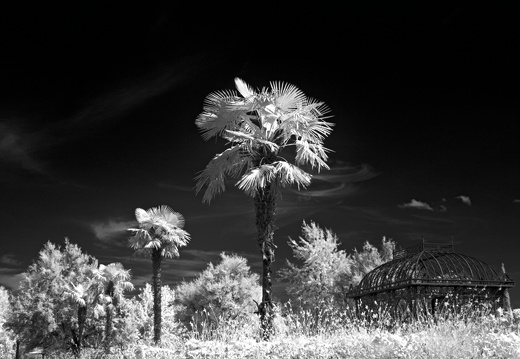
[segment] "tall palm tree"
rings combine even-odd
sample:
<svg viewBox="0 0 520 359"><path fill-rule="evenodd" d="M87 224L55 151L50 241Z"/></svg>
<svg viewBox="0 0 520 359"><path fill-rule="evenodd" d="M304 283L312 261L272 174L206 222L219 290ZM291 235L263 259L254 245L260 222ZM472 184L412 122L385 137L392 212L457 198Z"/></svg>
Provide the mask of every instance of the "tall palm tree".
<svg viewBox="0 0 520 359"><path fill-rule="evenodd" d="M153 271L152 282L154 301L154 342L159 345L161 336L161 264L163 258L171 258L179 256L178 248L187 245L190 239L189 233L182 229L185 222L183 216L179 213L174 211L168 206L163 205L145 210L138 208L134 211L138 224L138 228L133 228L129 229L132 233L129 243L130 247L136 250L136 254L144 255L151 258Z"/></svg>
<svg viewBox="0 0 520 359"><path fill-rule="evenodd" d="M111 263L106 266L102 264L100 264L96 274L97 279L100 286L99 293L103 300L100 300L104 305L106 317L105 330L105 348L108 350L110 343L112 332L112 315L115 308L118 308L119 304L124 299L124 291L133 290L134 286L130 281L130 270L125 270L121 263Z"/></svg>
<svg viewBox="0 0 520 359"><path fill-rule="evenodd" d="M236 91L226 90L210 93L205 100L202 112L195 121L204 140L219 136L228 141L229 147L223 152L216 155L196 178L196 193L206 186L202 201L208 203L216 196L225 190L225 176L238 179L236 186L254 199L256 217L257 239L262 255L263 263L262 288L262 301L258 306L264 337L268 338L272 322L271 264L274 260L274 225L276 202L280 192L280 188L295 184L304 188L310 184L312 175L299 167L307 164L319 171L323 168L329 169L326 163L328 149L323 146L324 138L331 133L333 124L325 121L328 110L324 103L305 96L303 92L294 85L281 82L271 82L270 87L255 91L241 79L235 78ZM296 154L281 151L293 146Z"/></svg>

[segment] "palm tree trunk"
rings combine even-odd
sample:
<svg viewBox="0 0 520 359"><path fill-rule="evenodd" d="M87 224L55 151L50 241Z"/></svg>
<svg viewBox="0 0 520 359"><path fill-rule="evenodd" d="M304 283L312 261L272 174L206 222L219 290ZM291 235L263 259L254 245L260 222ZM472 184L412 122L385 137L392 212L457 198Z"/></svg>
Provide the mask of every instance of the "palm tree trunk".
<svg viewBox="0 0 520 359"><path fill-rule="evenodd" d="M109 280L107 287L104 294L111 298L111 304L105 304L106 319L105 328L105 341L104 339L105 351L108 353L110 349L112 328L113 323L112 316L112 311L114 300L114 282Z"/></svg>
<svg viewBox="0 0 520 359"><path fill-rule="evenodd" d="M87 311L87 307L84 305L80 305L78 308L78 332L77 351L77 355L80 356L81 354L83 338L84 326L85 326Z"/></svg>
<svg viewBox="0 0 520 359"><path fill-rule="evenodd" d="M262 336L264 340L268 340L272 331L273 313L272 292L271 263L274 262L274 232L276 228L274 226L276 199L275 195L271 189L271 185L268 185L264 188L259 190L254 198L256 216L257 236L258 244L261 250L263 267L262 280L262 301L259 305L258 312L260 316L262 332Z"/></svg>
<svg viewBox="0 0 520 359"><path fill-rule="evenodd" d="M15 355L15 359L20 359L20 340L16 339L16 344Z"/></svg>
<svg viewBox="0 0 520 359"><path fill-rule="evenodd" d="M153 278L152 277L153 286L154 306L153 304L154 318L154 343L159 346L161 339L161 324L162 319L161 314L161 264L162 260L161 249L153 249L152 254Z"/></svg>
<svg viewBox="0 0 520 359"><path fill-rule="evenodd" d="M106 317L105 338L105 351L108 352L110 348L111 337L112 327L112 311L110 305L106 305Z"/></svg>

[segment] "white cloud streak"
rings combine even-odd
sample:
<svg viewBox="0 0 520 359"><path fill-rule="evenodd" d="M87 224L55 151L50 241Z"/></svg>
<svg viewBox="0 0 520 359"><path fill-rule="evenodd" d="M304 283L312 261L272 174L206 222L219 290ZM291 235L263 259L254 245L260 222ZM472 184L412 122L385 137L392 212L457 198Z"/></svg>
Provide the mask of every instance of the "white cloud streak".
<svg viewBox="0 0 520 359"><path fill-rule="evenodd" d="M180 60L167 68L162 68L145 75L127 80L126 83L109 86L98 95L90 99L73 115L46 125L44 129L22 129L18 123L28 119L19 119L15 126L8 120L0 121L0 161L8 162L31 172L47 175L51 172L48 164L37 154L61 144L70 142L87 133L84 129L88 127L101 127L106 125L108 120L121 118L121 116L129 111L138 107L185 81L202 67L202 58L191 57ZM30 121L36 123L35 118Z"/></svg>
<svg viewBox="0 0 520 359"><path fill-rule="evenodd" d="M135 221L123 221L112 219L109 220L104 222L95 222L88 225L96 237L96 238L103 242L110 242L117 237L128 236L127 229L133 227L138 223Z"/></svg>
<svg viewBox="0 0 520 359"><path fill-rule="evenodd" d="M22 264L22 262L18 260L14 254L10 253L9 253L1 256L0 257L0 265L18 266Z"/></svg>
<svg viewBox="0 0 520 359"><path fill-rule="evenodd" d="M333 198L338 199L349 195L355 193L359 188L353 184L368 180L379 175L369 164L363 164L359 166L351 166L342 164L338 166L332 166L330 170L325 173L316 174L312 176L312 181L311 188L308 190L297 191L293 188L291 192L295 193L304 198Z"/></svg>
<svg viewBox="0 0 520 359"><path fill-rule="evenodd" d="M406 203L398 205L398 207L403 209L410 208L416 209L433 211L434 210L428 203L416 200L417 199L413 199L408 203Z"/></svg>
<svg viewBox="0 0 520 359"><path fill-rule="evenodd" d="M4 122L0 124L0 160L13 164L31 172L43 174L46 172L44 164L35 155L41 141L41 134L36 132L32 133L23 130L16 126Z"/></svg>
<svg viewBox="0 0 520 359"><path fill-rule="evenodd" d="M454 198L459 199L463 202L463 203L469 206L473 205L472 204L471 199L467 196L461 195Z"/></svg>

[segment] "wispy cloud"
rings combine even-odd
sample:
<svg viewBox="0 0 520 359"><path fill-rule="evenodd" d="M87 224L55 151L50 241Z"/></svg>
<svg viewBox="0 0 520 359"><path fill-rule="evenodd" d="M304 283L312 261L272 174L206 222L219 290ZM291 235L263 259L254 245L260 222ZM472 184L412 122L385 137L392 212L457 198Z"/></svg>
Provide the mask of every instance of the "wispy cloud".
<svg viewBox="0 0 520 359"><path fill-rule="evenodd" d="M0 122L0 160L6 162L13 164L29 171L42 174L46 173L45 164L35 155L39 148L42 138L41 133L35 132L29 132L18 126L4 122Z"/></svg>
<svg viewBox="0 0 520 359"><path fill-rule="evenodd" d="M22 264L22 262L18 260L14 254L10 253L9 253L1 256L0 257L0 265L18 266Z"/></svg>
<svg viewBox="0 0 520 359"><path fill-rule="evenodd" d="M94 222L89 224L90 228L98 240L107 243L116 243L115 240L128 235L127 229L132 227L136 225L136 221L127 221L114 219L110 219L103 222Z"/></svg>
<svg viewBox="0 0 520 359"><path fill-rule="evenodd" d="M179 84L192 74L199 67L197 59L183 59L170 68L164 68L150 74L129 80L112 88L107 89L98 96L92 99L80 110L71 118L67 120L69 126L75 126L79 125L83 126L101 122L106 120L123 114L132 109L140 106L147 101L165 92L174 86Z"/></svg>
<svg viewBox="0 0 520 359"><path fill-rule="evenodd" d="M473 205L472 204L471 199L467 196L461 195L454 198L459 199L463 202L463 203L469 206Z"/></svg>
<svg viewBox="0 0 520 359"><path fill-rule="evenodd" d="M351 166L341 163L336 166L332 166L330 170L319 174L313 175L312 180L312 184L308 190L301 191L291 190L295 193L304 198L331 198L338 199L347 196L356 192L358 187L353 184L361 182L374 178L379 175L369 164L363 164L359 166Z"/></svg>
<svg viewBox="0 0 520 359"><path fill-rule="evenodd" d="M398 207L404 209L408 208L412 208L416 209L433 211L434 210L428 203L416 200L417 199L413 199L408 203L406 203L398 205Z"/></svg>
<svg viewBox="0 0 520 359"><path fill-rule="evenodd" d="M128 79L126 82L106 85L105 90L101 89L98 95L86 100L74 115L49 122L47 119L45 128L37 129L38 118L27 122L32 126L21 127L18 123L25 119L20 119L16 125L5 119L0 121L0 161L8 162L26 170L47 175L52 171L51 163L44 161L40 153L65 143L69 143L89 132L84 128L103 127L111 120L120 120L124 114L133 109L140 107L148 101L181 84L194 74L203 66L202 57L183 58L169 67L158 69L154 72Z"/></svg>
<svg viewBox="0 0 520 359"><path fill-rule="evenodd" d="M520 203L520 199L515 199L514 198L513 203Z"/></svg>

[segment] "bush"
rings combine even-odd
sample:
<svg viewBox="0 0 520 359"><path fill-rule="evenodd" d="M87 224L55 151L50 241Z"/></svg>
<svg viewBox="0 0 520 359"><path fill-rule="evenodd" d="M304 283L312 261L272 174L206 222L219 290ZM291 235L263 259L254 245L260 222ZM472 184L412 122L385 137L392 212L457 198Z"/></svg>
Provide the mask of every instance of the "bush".
<svg viewBox="0 0 520 359"><path fill-rule="evenodd" d="M184 282L176 288L177 295L175 302L179 308L177 318L190 329L200 330L203 322L217 327L221 321L246 319L256 311L255 299L259 303L261 296L261 288L258 284L258 275L251 272L246 259L237 255L227 255L222 252L220 263L215 266L211 263L197 278L190 282Z"/></svg>

